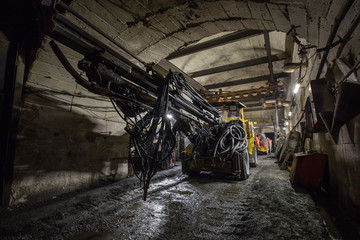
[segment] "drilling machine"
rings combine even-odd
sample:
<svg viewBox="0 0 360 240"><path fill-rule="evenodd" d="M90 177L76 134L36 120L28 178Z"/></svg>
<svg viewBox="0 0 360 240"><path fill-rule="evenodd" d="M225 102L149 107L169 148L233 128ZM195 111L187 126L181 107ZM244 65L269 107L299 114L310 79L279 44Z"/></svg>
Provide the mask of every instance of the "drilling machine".
<svg viewBox="0 0 360 240"><path fill-rule="evenodd" d="M163 162L168 161L176 146L176 135L179 133L191 140L196 148L192 156L196 160L201 152L202 157L209 158L214 157L220 159L223 164L230 164L238 175L244 169L248 169L245 165L243 159L247 157L246 145L247 147L246 132L240 122L220 123L219 119L220 115L218 109L211 105L203 98L198 93L186 80L182 74L170 71L164 76L155 71L152 64L146 64L125 49L120 52L114 50L73 23L67 20L61 13L54 16L55 28L48 35L65 45L82 54L84 58L78 62L78 68L86 73L86 77L81 76L78 72L69 62L54 40L50 42L50 46L64 67L73 77L78 84L92 92L109 98L114 108L126 124L126 130L129 134L139 160L134 163L138 169L136 173L142 185L145 201L151 180ZM248 170L246 170L242 178L246 179L248 175ZM200 140L199 136L204 136L205 141ZM93 27L94 31L102 31Z"/></svg>
<svg viewBox="0 0 360 240"><path fill-rule="evenodd" d="M220 123L213 127L206 127L197 132L196 136L189 134L187 138L190 143L190 147L185 148L186 150L182 155L182 169L184 173L190 176L197 175L202 171L231 174L234 175L239 179L244 180L248 178L250 173L249 170L250 165L249 150L253 150L254 144L249 145L248 143L253 140L253 131L250 127L249 122L244 119L243 108L246 106L238 101L228 101L224 102L211 102L211 105L220 110ZM251 157L255 154L252 152ZM250 145L251 149L248 149Z"/></svg>
<svg viewBox="0 0 360 240"><path fill-rule="evenodd" d="M127 125L125 129L129 134L136 151L138 162L132 162L138 169L137 174L143 186L145 201L151 178L156 174L162 162L168 161L176 146L176 132L180 133L192 143L194 147L187 159L183 159L183 172L189 174L203 170L210 170L220 172L232 173L241 179L247 179L249 175L249 161L247 137L245 123L242 116L242 103L234 103L229 106L229 113L237 113L236 120L225 122L220 122L218 109L211 105L198 94L187 82L182 74L170 71L165 78L153 71L149 73L140 71L132 72L130 64L114 58L108 53L97 53L87 56L78 63L78 67L86 73L87 79L83 78L71 66L54 41L49 43L61 62L78 83L92 92L109 97L115 109Z"/></svg>

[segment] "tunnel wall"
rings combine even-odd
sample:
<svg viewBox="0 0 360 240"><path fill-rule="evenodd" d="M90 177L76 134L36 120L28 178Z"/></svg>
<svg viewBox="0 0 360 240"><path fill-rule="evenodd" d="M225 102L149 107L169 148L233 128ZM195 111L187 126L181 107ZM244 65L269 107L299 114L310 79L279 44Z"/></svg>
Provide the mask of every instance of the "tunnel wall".
<svg viewBox="0 0 360 240"><path fill-rule="evenodd" d="M20 203L33 202L49 199L68 192L91 186L95 186L104 181L119 179L128 176L128 135L124 130L125 124L121 121L108 100L91 93L76 84L74 80L61 65L47 43L51 40L47 38L38 53L37 59L34 63L28 80L23 89L23 102L21 106L20 120L18 128L17 145L14 164L14 174L11 192L11 200L10 205L14 206ZM59 45L75 68L77 62L82 56L67 48Z"/></svg>
<svg viewBox="0 0 360 240"><path fill-rule="evenodd" d="M297 31L300 37L320 48L325 47L334 20L344 1L340 0L329 1L325 0L313 1L294 0L288 1L277 0L263 1L187 1L169 0L149 1L145 4L127 2L73 0L70 6L100 29L105 29L108 35L126 48L140 57L146 62L159 61L180 47L193 43L205 37L222 32L252 29L288 32L292 25L298 26ZM25 97L23 113L26 117L21 119L16 164L14 186L26 183L20 178L25 175L21 170L25 149L37 148L35 138L43 138L59 139L59 149L63 148L63 155L57 159L65 159L66 153L72 155L75 150L68 140L72 138L79 142L84 141L84 148L91 146L95 148L104 143L116 146L114 138L125 139L125 133L115 129L120 124L113 124L109 121L103 121L83 110L72 107L67 108L68 113L56 113L60 119L71 118L69 122L74 122L74 130L61 128L59 123L46 130L42 123L57 121L50 118L50 111L43 106L49 107L50 103L39 104L34 97ZM336 146L330 139L326 132L314 134L312 146L317 150L329 153L331 191L343 202L351 202L360 207L358 191L345 190L354 188L358 178L356 174L358 164L358 142L354 140L352 144L342 139ZM49 52L46 42L42 48L38 59L34 65L31 80L38 88L52 80L52 84L59 84L58 88L76 92L83 91L79 86L74 85L73 81ZM350 31L350 40L346 43L339 57L359 56L359 29L351 30L359 14L359 1L356 0L340 27L337 35L344 39ZM100 163L108 160L99 152L95 150L93 154L82 152L81 156L71 158L84 160L84 165L68 175L80 176L81 168L86 169L87 176L83 186L97 181L102 177ZM308 80L294 99L296 104L289 128L296 123L303 109L304 101L308 94ZM307 73L307 79L314 79L321 57L310 50L311 59ZM74 22L94 36L110 46L108 41L91 30L70 14L66 13L67 18ZM332 49L322 75L332 66L340 45ZM15 187L19 193L14 194L14 203L28 197ZM340 134L352 136L358 127L345 130L343 126ZM111 158L123 158L126 153L111 150ZM67 54L74 65L80 57L68 50ZM40 149L39 154L41 161L50 161ZM86 116L86 127L75 124L83 121L82 116ZM93 138L95 143L86 143L89 134ZM38 124L38 128L30 128L31 120ZM60 192L68 189L61 190L61 183L53 188ZM35 167L34 173L45 170L40 167ZM30 111L39 112L40 119ZM358 118L355 118L353 125L358 126ZM86 161L92 161L97 164L85 164ZM294 82L297 73L291 75ZM51 173L61 173L61 169ZM120 144L119 149L123 150L124 146ZM26 130L33 131L32 136ZM83 161L74 161L79 165ZM62 105L55 107L64 109ZM353 154L346 155L345 151ZM81 102L80 97L75 100ZM34 184L42 182L36 180ZM28 190L35 187L28 186ZM77 131L83 127L83 131ZM74 115L70 118L69 113Z"/></svg>
<svg viewBox="0 0 360 240"><path fill-rule="evenodd" d="M327 190L338 202L341 208L360 211L360 192L358 186L360 179L360 140L359 136L360 130L360 116L358 115L341 127L338 142L334 142L330 134L325 130L313 133L306 146L306 150L314 150L328 155L329 171L329 176ZM325 78L328 84L328 89L331 89L331 84L338 83L359 59L360 53L360 46L359 41L360 37L359 20L359 13L360 5L359 1L354 1L354 3L346 15L337 32L337 36L346 40L341 44L331 48L320 78ZM310 92L309 87L310 81L315 79L318 71L322 55L315 52L315 50L310 50L307 56L312 56L309 60L308 70L306 71L304 80L297 94L289 94L294 98L295 106L291 109L292 113L289 129L293 127L300 118L305 108L305 102ZM339 70L337 61L342 60L349 68L342 72ZM292 82L290 86L294 86L298 76L298 70L292 76ZM330 33L331 28L326 28L320 25L319 32L326 32ZM359 77L360 72L358 69L357 74L357 84L360 84ZM351 102L347 103L357 108L358 104ZM295 128L301 132L300 124ZM293 60L295 62L300 60L295 56ZM325 46L325 41L320 46Z"/></svg>
<svg viewBox="0 0 360 240"><path fill-rule="evenodd" d="M331 138L329 133L314 133L312 141L312 148L320 152L328 155L330 179L330 190L333 195L338 197L339 202L346 206L355 206L360 208L360 188L357 186L360 181L360 114L342 127L340 131L338 143L336 145Z"/></svg>

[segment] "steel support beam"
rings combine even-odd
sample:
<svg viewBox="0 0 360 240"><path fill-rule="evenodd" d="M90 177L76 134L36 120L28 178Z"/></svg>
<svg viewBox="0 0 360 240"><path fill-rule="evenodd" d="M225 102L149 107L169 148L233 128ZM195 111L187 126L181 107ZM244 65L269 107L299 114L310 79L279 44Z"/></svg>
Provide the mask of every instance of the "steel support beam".
<svg viewBox="0 0 360 240"><path fill-rule="evenodd" d="M319 66L317 74L315 80L321 79L320 78L321 74L325 64L332 45L337 32L340 25L346 14L349 10L354 2L354 0L348 0L343 6L340 10L336 17L331 30L328 40L326 44L326 50L323 55Z"/></svg>
<svg viewBox="0 0 360 240"><path fill-rule="evenodd" d="M346 34L343 38L337 52L336 58L340 58L341 54L344 49L345 45L352 39L352 36L356 30L356 29L360 23L360 13L353 22L351 26Z"/></svg>
<svg viewBox="0 0 360 240"><path fill-rule="evenodd" d="M250 30L246 31L240 31L232 33L204 42L194 45L181 49L178 50L170 54L166 59L170 60L191 54L209 49L227 44L243 39L245 39L251 37L256 36L262 33L261 31L255 30Z"/></svg>
<svg viewBox="0 0 360 240"><path fill-rule="evenodd" d="M271 56L271 47L269 35L268 31L264 30L264 36L266 52L267 52L268 65L270 76L270 77L269 81L270 85L276 85L276 80L274 79L273 66Z"/></svg>
<svg viewBox="0 0 360 240"><path fill-rule="evenodd" d="M268 63L268 57L260 57L262 58L253 59L241 62L234 63L217 67L202 70L190 73L187 74L192 77L192 78L204 76L212 74L224 72L243 68ZM281 54L273 55L271 56L271 60L274 61L279 61L288 58L288 54L286 53L279 53Z"/></svg>
<svg viewBox="0 0 360 240"><path fill-rule="evenodd" d="M262 107L262 103L261 100L264 99L266 100L264 101L274 100L278 99L274 96L270 96L266 97L262 96L254 96L256 97L251 97L244 99L238 100L242 103L246 105L246 107L252 107L257 106Z"/></svg>
<svg viewBox="0 0 360 240"><path fill-rule="evenodd" d="M257 106L259 107L254 107L244 108L244 112L259 111L275 110L275 106L269 106L265 108L261 107L263 106ZM278 107L278 109L283 109L283 107Z"/></svg>
<svg viewBox="0 0 360 240"><path fill-rule="evenodd" d="M274 138L275 142L277 140L277 136L279 131L279 119L278 106L276 102L275 101L275 106L274 104L275 110L275 124L274 137L275 139Z"/></svg>
<svg viewBox="0 0 360 240"><path fill-rule="evenodd" d="M272 100L276 100L277 99L276 96L266 96L268 97L260 96L253 96L255 97L251 97L246 99L242 99L241 102L245 104L247 107L248 105L246 103L250 104L251 102L251 104L255 102L255 103L259 105L257 106L262 106L262 104L261 100L264 99L266 101Z"/></svg>
<svg viewBox="0 0 360 240"><path fill-rule="evenodd" d="M264 75L260 76L254 77L249 78L241 79L225 82L224 82L213 84L203 86L208 89L215 89L223 87L230 87L232 86L244 84L257 82L269 80L270 76L271 75ZM279 78L282 78L287 77L291 74L282 72L283 73L277 73L273 75L273 76L275 80Z"/></svg>
<svg viewBox="0 0 360 240"><path fill-rule="evenodd" d="M246 109L253 108L257 108L262 107L263 109L267 109L265 108L263 108L262 104L263 103L257 102L259 103L254 103L244 104L246 105Z"/></svg>
<svg viewBox="0 0 360 240"><path fill-rule="evenodd" d="M276 93L280 91L284 91L284 88L281 86L268 86L270 87L265 87L261 88L244 90L232 92L224 93L221 92L213 94L209 94L205 93L201 95L205 98L208 102L231 101L237 100L240 101L251 99L254 100L254 97L256 100L262 98L276 97Z"/></svg>

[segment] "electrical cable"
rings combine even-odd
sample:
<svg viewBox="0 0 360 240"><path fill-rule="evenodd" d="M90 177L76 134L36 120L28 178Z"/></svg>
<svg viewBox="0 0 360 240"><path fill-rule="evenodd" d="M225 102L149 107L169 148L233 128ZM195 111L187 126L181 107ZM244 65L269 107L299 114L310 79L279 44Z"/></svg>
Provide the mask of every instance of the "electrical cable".
<svg viewBox="0 0 360 240"><path fill-rule="evenodd" d="M230 122L222 133L218 140L214 151L213 156L218 158L223 161L232 159L233 156L235 152L239 153L245 151L247 148L247 136L246 131L242 128L238 122Z"/></svg>
<svg viewBox="0 0 360 240"><path fill-rule="evenodd" d="M183 109L192 115L211 123L216 123L219 115L218 110L205 101L187 82L182 74L170 72L162 81L156 92L151 92L144 88L140 89L130 82L123 79L121 71L117 71L117 66L102 66L102 61L91 58L85 58L79 62L79 68L86 72L88 80L82 77L71 65L53 40L50 44L59 60L70 74L75 78L76 82L93 93L108 97L115 110L120 117L126 124L125 130L130 134L130 145L133 144L134 148L134 158L131 160L136 177L140 180L144 193L143 197L145 201L151 179L157 172L160 166L165 162L169 162L173 153L176 142L176 132L182 129L178 128L174 129L174 124L165 116L170 112L178 114L187 117L188 126L193 126L193 137L197 142L200 147L203 143L209 151L211 146L215 144L216 136L221 134L220 128L213 126L208 126L195 119L182 114L181 109ZM244 142L238 143L243 140L244 135L246 140L246 133L233 126L235 132L230 135L236 137L232 152L242 149L245 145ZM58 102L70 104L57 96L56 96ZM221 147L225 149L225 142L221 142ZM198 150L203 153L205 147ZM202 137L196 136L199 131ZM85 108L86 112L92 110ZM91 111L90 114L97 115Z"/></svg>

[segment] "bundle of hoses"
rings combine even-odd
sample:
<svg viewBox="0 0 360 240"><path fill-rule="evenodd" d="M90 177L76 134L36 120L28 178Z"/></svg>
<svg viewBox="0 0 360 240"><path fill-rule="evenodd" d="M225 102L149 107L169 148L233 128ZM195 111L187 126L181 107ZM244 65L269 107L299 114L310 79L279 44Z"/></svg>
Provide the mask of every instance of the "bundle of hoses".
<svg viewBox="0 0 360 240"><path fill-rule="evenodd" d="M173 76L170 73L166 78L161 90L160 96L157 101L154 109L147 114L130 130L132 141L134 142L135 148L141 160L142 167L140 180L145 185L143 186L144 192L144 200L146 200L147 193L151 179L156 174L159 164L169 158L175 146L176 138L176 133L173 132L169 119L164 116L167 114L169 107L169 86Z"/></svg>
<svg viewBox="0 0 360 240"><path fill-rule="evenodd" d="M218 157L221 161L231 160L233 156L235 153L239 153L245 151L247 148L247 137L246 132L242 126L237 122L230 122L225 129L221 135L216 145L214 152L214 157Z"/></svg>

